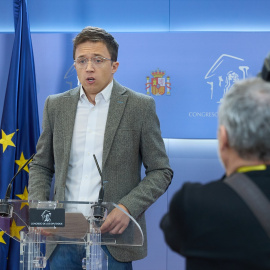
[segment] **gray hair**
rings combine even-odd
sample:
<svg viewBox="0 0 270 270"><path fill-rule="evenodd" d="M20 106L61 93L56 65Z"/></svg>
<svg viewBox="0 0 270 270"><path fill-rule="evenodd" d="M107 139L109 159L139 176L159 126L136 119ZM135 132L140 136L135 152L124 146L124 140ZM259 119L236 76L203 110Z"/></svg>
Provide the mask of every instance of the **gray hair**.
<svg viewBox="0 0 270 270"><path fill-rule="evenodd" d="M110 54L112 62L113 61L117 61L119 44L117 42L112 35L107 32L103 29L98 27L86 26L73 40L73 58L75 61L75 54L77 46L80 44L88 41L93 42L101 42L105 44Z"/></svg>
<svg viewBox="0 0 270 270"><path fill-rule="evenodd" d="M239 156L247 160L253 160L270 161L270 84L259 78L254 78L236 82L230 90L225 96L219 108L219 125L224 125L226 130L227 130L229 143L232 148L236 150Z"/></svg>

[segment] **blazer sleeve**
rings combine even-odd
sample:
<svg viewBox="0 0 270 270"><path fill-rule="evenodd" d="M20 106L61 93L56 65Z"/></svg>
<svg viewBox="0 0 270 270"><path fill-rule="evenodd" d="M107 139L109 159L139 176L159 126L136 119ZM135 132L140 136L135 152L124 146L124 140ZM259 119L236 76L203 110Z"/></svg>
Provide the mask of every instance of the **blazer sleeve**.
<svg viewBox="0 0 270 270"><path fill-rule="evenodd" d="M28 187L29 191L29 200L49 200L50 191L52 180L54 173L54 167L53 144L53 139L52 124L50 120L53 117L49 115L50 96L45 101L44 111L43 112L42 133L38 141L37 146L37 152L33 160L30 164L29 177L29 183Z"/></svg>
<svg viewBox="0 0 270 270"><path fill-rule="evenodd" d="M171 182L174 173L170 167L168 158L166 152L164 142L161 136L160 125L159 120L156 114L154 98L148 97L146 98L147 104L144 111L145 112L140 135L140 152L143 164L145 168L145 176L136 187L131 190L128 195L121 199L119 203L125 205L130 212L132 216L136 218L140 215L160 197L167 189Z"/></svg>

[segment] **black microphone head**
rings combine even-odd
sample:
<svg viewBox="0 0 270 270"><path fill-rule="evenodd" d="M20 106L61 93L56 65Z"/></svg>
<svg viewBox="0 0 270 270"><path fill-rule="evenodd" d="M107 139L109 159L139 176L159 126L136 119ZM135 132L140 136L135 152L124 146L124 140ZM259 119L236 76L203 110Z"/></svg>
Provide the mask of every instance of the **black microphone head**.
<svg viewBox="0 0 270 270"><path fill-rule="evenodd" d="M11 218L13 213L13 206L5 200L1 199L0 202L0 216L3 217Z"/></svg>
<svg viewBox="0 0 270 270"><path fill-rule="evenodd" d="M103 206L100 204L94 204L96 205L92 205L91 207L93 210L93 214L94 218L99 219L97 220L101 220L103 219L107 208Z"/></svg>
<svg viewBox="0 0 270 270"><path fill-rule="evenodd" d="M102 204L104 196L104 188L102 185L99 192L98 203L91 206L91 207L93 211L93 215L95 218L100 220L103 219L106 209L106 207L102 206Z"/></svg>

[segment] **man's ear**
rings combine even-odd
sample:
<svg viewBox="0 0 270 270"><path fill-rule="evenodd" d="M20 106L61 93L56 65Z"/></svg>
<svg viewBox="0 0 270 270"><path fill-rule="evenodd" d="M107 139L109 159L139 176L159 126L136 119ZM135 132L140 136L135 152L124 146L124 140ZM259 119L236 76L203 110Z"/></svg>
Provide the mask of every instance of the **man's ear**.
<svg viewBox="0 0 270 270"><path fill-rule="evenodd" d="M223 151L228 149L229 147L229 142L227 130L226 131L225 126L221 125L219 128L219 143L220 151Z"/></svg>
<svg viewBox="0 0 270 270"><path fill-rule="evenodd" d="M119 66L119 62L115 61L117 62L113 62L112 65L112 74L116 73L117 70Z"/></svg>

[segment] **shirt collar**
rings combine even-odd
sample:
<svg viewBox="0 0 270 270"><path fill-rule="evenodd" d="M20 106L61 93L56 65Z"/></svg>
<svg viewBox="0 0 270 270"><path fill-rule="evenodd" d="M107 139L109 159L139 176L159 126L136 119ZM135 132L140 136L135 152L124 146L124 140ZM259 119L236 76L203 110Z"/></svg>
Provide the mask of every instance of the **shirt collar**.
<svg viewBox="0 0 270 270"><path fill-rule="evenodd" d="M113 86L113 79L101 92L97 94L97 96L100 95L103 97L106 102L108 102L110 99ZM82 84L80 87L80 99L86 99L87 101L87 98L83 89Z"/></svg>

